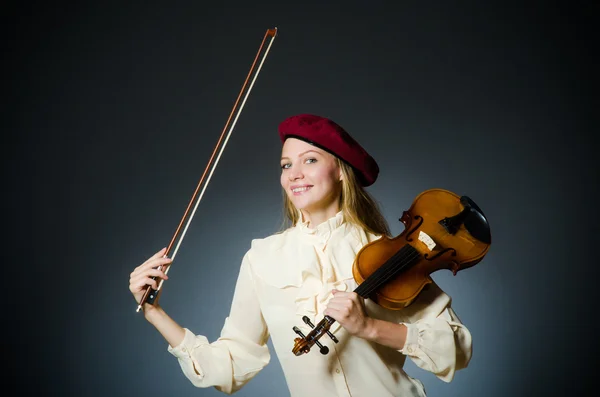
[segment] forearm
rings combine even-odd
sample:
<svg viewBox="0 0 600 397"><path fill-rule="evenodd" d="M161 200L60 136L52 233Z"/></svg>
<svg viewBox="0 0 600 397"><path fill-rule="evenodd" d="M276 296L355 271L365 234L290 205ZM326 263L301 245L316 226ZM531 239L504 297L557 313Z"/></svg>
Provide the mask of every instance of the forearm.
<svg viewBox="0 0 600 397"><path fill-rule="evenodd" d="M368 340L391 348L397 350L401 350L405 344L407 333L407 329L405 325L390 322L373 318L369 318L368 325L365 329L364 335L362 337Z"/></svg>
<svg viewBox="0 0 600 397"><path fill-rule="evenodd" d="M146 320L154 326L165 339L171 347L176 347L183 341L185 334L185 330L170 317L160 306L146 311L144 313Z"/></svg>

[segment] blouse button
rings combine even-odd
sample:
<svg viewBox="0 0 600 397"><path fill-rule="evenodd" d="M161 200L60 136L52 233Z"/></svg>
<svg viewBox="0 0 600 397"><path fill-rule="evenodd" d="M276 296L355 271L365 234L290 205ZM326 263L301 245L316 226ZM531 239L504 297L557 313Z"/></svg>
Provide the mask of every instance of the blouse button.
<svg viewBox="0 0 600 397"><path fill-rule="evenodd" d="M336 369L336 373L340 374L338 373L340 373L340 369Z"/></svg>

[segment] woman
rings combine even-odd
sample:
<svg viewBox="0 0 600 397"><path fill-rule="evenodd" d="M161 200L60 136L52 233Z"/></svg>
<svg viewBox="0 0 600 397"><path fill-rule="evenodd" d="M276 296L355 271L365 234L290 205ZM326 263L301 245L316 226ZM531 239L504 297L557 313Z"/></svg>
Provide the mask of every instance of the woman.
<svg viewBox="0 0 600 397"><path fill-rule="evenodd" d="M167 339L169 351L177 358L185 375L198 387L214 387L228 394L237 391L269 363L270 357L267 341L270 337L284 372L291 395L296 397L315 396L425 396L424 384L404 373L403 366L407 355L418 366L433 373L441 380L450 382L457 370L466 367L471 357L471 335L452 310L449 298L434 282L422 291L412 304L401 310L388 310L351 292L358 286L351 275L354 257L364 245L384 235L389 236L389 229L375 202L364 188L374 183L379 173L378 164L341 126L324 117L302 114L287 118L279 126L279 134L283 144L281 162L281 184L285 194L284 207L292 226L264 239L255 239L243 258L230 311L219 338L213 342L182 327L167 315L157 302L144 305L144 316ZM326 356L315 350L297 357L292 353L295 325L306 335L312 329L301 320L305 315L316 325L326 314L336 320L330 330L340 343L335 343L327 336L319 340L331 350ZM152 277L166 279L164 272L156 268L170 264L163 248L134 270L130 279L130 290L139 304L146 285L158 288Z"/></svg>

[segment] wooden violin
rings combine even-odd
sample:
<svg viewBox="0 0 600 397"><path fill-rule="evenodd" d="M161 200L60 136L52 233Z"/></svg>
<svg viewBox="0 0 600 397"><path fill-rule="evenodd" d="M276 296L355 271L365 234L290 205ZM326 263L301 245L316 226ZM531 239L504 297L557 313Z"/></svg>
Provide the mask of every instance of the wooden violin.
<svg viewBox="0 0 600 397"><path fill-rule="evenodd" d="M427 284L432 282L431 273L443 269L451 270L455 276L458 271L474 266L481 261L488 252L491 242L491 232L487 218L473 200L466 196L460 196L445 189L431 189L420 193L399 220L406 226L401 234L393 238L384 237L367 244L358 252L353 265L353 276L358 285L354 292L366 299L370 299L381 306L393 310L400 310L411 304ZM319 342L320 337L326 334L337 344L337 338L328 330L336 320L326 315L315 327L305 315L303 321L313 329L306 337L297 326L292 328L300 337L296 338L292 352L297 356L308 353L313 345L317 345L323 355L330 350Z"/></svg>

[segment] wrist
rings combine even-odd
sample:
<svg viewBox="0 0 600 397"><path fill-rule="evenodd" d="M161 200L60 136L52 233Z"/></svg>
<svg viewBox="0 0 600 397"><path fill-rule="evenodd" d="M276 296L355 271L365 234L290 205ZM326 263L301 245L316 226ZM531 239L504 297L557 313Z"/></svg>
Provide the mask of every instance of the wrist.
<svg viewBox="0 0 600 397"><path fill-rule="evenodd" d="M164 312L161 307L156 305L144 304L143 311L145 319L150 323L153 324L164 314Z"/></svg>
<svg viewBox="0 0 600 397"><path fill-rule="evenodd" d="M369 317L366 320L365 326L363 330L363 334L361 337L364 339L371 341L377 341L378 337L378 332L377 321L379 320Z"/></svg>
<svg viewBox="0 0 600 397"><path fill-rule="evenodd" d="M361 336L362 338L397 350L401 350L405 343L407 336L407 327L403 324L394 323L378 319L369 318L366 322Z"/></svg>

